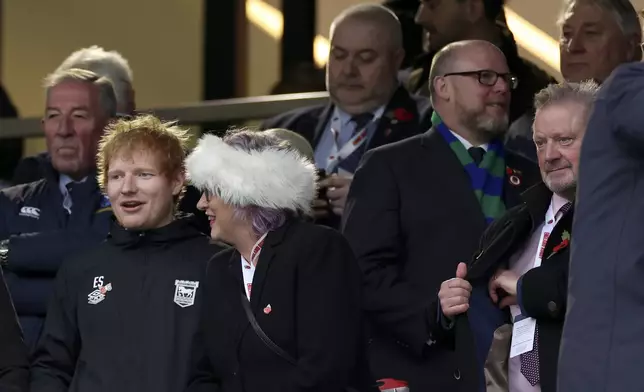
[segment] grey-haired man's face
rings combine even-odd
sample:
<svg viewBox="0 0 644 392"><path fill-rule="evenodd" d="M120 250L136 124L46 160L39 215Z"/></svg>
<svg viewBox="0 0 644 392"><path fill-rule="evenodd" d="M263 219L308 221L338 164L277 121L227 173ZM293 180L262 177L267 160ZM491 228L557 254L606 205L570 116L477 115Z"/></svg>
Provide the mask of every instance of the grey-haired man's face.
<svg viewBox="0 0 644 392"><path fill-rule="evenodd" d="M609 12L596 5L583 2L577 2L564 13L560 34L560 66L563 77L568 81L577 82L592 79L600 83L604 81L616 67L623 63L635 60L634 55L639 48L634 46L634 42L625 37L613 15Z"/></svg>
<svg viewBox="0 0 644 392"><path fill-rule="evenodd" d="M51 157L53 166L59 172L70 176L75 179L80 179L89 174L95 167L95 160L98 143L109 120L105 110L100 106L99 87L91 83L78 81L65 81L49 89L47 99L45 114L42 120L42 125L46 139L48 151Z"/></svg>
<svg viewBox="0 0 644 392"><path fill-rule="evenodd" d="M533 138L536 146L539 165L543 181L550 190L561 195L574 194L577 183L580 151L587 124L587 116L586 107L576 102L562 102L549 105L537 111L535 115Z"/></svg>

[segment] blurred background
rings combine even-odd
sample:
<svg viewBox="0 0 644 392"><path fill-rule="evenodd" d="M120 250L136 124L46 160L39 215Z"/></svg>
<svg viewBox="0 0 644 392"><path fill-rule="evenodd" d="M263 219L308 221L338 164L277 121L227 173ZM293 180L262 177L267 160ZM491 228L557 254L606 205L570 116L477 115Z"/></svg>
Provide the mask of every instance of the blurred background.
<svg viewBox="0 0 644 392"><path fill-rule="evenodd" d="M113 0L100 2L91 0L0 0L0 80L22 118L41 116L43 109L42 78L57 67L68 55L79 48L95 45L118 51L128 60L133 70L137 105L139 109L176 107L208 100L260 96L276 93L324 90L323 68L328 50L328 29L333 18L345 8L364 1L355 0ZM555 20L561 4L559 0L509 0L505 9L507 24L514 34L522 55L557 77L558 53ZM419 1L390 1L400 7L410 57L421 50L421 29L413 24L413 15ZM23 146L23 154L30 155L45 150L42 138L28 137ZM644 0L634 0L634 4L638 9L644 6Z"/></svg>

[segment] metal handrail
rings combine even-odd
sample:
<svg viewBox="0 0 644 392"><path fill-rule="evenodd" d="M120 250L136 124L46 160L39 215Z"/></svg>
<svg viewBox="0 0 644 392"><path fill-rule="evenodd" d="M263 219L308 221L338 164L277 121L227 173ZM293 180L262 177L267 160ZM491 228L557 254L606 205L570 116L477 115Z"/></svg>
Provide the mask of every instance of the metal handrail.
<svg viewBox="0 0 644 392"><path fill-rule="evenodd" d="M179 120L182 125L196 125L211 122L233 122L268 118L288 111L308 106L327 103L328 97L328 92L311 92L307 93L289 94L205 101L197 103L166 108L159 108L140 110L141 113L152 113L165 120ZM27 118L23 119L0 119L0 138L21 138L42 136L42 130L40 124L40 118Z"/></svg>

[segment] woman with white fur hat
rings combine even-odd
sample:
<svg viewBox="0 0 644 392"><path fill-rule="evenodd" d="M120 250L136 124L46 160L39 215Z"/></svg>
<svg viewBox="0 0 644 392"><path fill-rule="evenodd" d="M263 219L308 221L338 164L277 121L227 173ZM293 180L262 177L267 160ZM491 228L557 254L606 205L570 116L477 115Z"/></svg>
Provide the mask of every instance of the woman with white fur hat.
<svg viewBox="0 0 644 392"><path fill-rule="evenodd" d="M370 383L363 351L362 319L360 305L361 277L356 261L346 240L336 231L306 222L301 218L309 214L316 190L316 171L314 166L286 143L268 134L249 131L236 131L223 138L211 135L204 136L187 159L188 175L194 185L204 192L197 207L205 211L210 220L212 240L229 243L233 247L216 255L211 259L205 284L201 328L194 345L195 369L188 391L255 392L326 391L367 390Z"/></svg>

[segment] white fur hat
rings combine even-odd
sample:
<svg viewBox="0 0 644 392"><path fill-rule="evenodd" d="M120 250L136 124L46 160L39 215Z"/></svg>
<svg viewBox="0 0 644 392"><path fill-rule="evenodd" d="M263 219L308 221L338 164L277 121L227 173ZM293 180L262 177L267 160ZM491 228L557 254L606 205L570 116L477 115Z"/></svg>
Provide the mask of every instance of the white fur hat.
<svg viewBox="0 0 644 392"><path fill-rule="evenodd" d="M281 149L270 147L260 150L246 151L227 144L219 137L212 135L205 135L199 141L196 147L186 160L187 174L193 185L200 189L209 191L221 198L225 203L237 206L255 205L261 207L305 212L310 213L311 205L316 193L316 171L314 165L291 149Z"/></svg>

